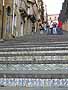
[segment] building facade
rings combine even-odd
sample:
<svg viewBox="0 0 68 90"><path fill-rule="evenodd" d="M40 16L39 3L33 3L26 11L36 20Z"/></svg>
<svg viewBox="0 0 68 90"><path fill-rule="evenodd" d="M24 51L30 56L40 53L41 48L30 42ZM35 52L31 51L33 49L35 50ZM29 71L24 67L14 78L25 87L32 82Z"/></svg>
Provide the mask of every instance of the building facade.
<svg viewBox="0 0 68 90"><path fill-rule="evenodd" d="M59 21L60 19L63 23L63 28L62 26L63 30L64 30L68 31L68 0L64 0L62 7L62 11L61 9L59 16Z"/></svg>
<svg viewBox="0 0 68 90"><path fill-rule="evenodd" d="M24 35L29 34L33 32L36 32L38 28L38 21L39 19L43 20L43 16L44 17L42 13L43 9L43 5L42 2L43 4L42 0L41 1L37 0L7 0L9 1L5 0L4 1L4 13L3 20L2 19L3 6L3 2L1 0L0 3L0 38L1 36L1 32L3 27L3 38L9 39L10 38L15 37L19 37ZM3 26L2 27L2 22L3 22Z"/></svg>
<svg viewBox="0 0 68 90"><path fill-rule="evenodd" d="M40 18L43 23L44 20L44 9L43 0L38 0L38 8L40 16Z"/></svg>
<svg viewBox="0 0 68 90"><path fill-rule="evenodd" d="M59 19L62 20L63 24L66 20L67 22L68 16L68 0L64 0L63 4L62 5L62 10L61 10L59 15Z"/></svg>
<svg viewBox="0 0 68 90"><path fill-rule="evenodd" d="M3 33L3 38L5 38L7 36L7 33L9 35L10 38L10 34L12 29L12 0L11 1L10 0L4 0L4 2L2 0L0 2L1 5L0 5L0 12L2 13L0 14L0 38L1 38L1 34ZM4 3L4 6L3 6L3 3ZM1 33L1 32L3 32Z"/></svg>

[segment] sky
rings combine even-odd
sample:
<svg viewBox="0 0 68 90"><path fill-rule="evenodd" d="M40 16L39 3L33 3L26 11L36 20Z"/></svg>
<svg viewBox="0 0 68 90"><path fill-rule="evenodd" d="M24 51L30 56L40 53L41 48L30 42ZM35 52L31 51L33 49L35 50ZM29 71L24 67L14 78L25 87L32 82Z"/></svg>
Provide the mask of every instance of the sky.
<svg viewBox="0 0 68 90"><path fill-rule="evenodd" d="M59 14L61 9L62 9L62 2L64 2L64 0L42 0L45 2L43 3L47 5L47 10L48 14Z"/></svg>

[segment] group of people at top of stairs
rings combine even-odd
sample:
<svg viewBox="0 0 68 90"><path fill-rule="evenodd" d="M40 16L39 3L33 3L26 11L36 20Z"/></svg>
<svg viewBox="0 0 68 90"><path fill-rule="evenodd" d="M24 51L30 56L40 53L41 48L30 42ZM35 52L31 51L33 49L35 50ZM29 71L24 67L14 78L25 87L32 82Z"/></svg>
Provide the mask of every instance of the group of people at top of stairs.
<svg viewBox="0 0 68 90"><path fill-rule="evenodd" d="M63 34L62 25L62 21L59 20L58 23L51 21L50 23L44 22L41 24L39 24L40 30L40 32L47 32L47 34L52 35L62 35Z"/></svg>

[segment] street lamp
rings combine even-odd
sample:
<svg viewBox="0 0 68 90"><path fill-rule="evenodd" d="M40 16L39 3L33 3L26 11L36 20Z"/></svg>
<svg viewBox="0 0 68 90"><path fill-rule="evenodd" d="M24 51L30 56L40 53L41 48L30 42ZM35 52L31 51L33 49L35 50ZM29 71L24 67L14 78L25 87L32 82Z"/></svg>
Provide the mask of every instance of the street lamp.
<svg viewBox="0 0 68 90"><path fill-rule="evenodd" d="M1 35L1 39L3 39L3 35L4 23L4 0L2 0L2 26Z"/></svg>

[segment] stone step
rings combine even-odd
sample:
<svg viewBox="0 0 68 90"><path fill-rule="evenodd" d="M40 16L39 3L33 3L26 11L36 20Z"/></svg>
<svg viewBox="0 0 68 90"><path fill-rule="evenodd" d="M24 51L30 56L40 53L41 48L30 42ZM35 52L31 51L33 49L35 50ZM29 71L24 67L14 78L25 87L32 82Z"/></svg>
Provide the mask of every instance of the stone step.
<svg viewBox="0 0 68 90"><path fill-rule="evenodd" d="M63 46L59 47L55 46L48 46L44 47L41 46L37 47L22 47L20 48L16 47L16 48L13 47L11 48L12 47L8 48L9 47L4 48L6 47L0 48L0 52L3 52L1 51L5 52L9 52L12 51L10 52L15 51L13 52L18 51L23 51L21 52L26 51L55 51L56 49L56 51L60 50L58 51L62 50L66 50L67 52L68 48L68 47L63 47L65 46L61 47Z"/></svg>
<svg viewBox="0 0 68 90"><path fill-rule="evenodd" d="M64 57L63 60L59 59L60 60L56 59L54 59L50 60L52 59L44 60L35 60L35 61L32 59L33 60L29 59L31 60L27 59L29 60L24 59L23 61L22 59L18 60L20 59L16 60L15 58L11 59L12 58L11 56L8 60L8 57L6 60L6 57L2 57L4 58L0 58L0 64L68 64L68 58L66 61Z"/></svg>
<svg viewBox="0 0 68 90"><path fill-rule="evenodd" d="M0 42L0 45L5 45L5 44L9 45L13 44L14 45L25 45L23 44L30 45L40 45L44 44L42 45L46 44L44 45L49 44L68 44L68 41L59 41L51 42L53 41L49 42L51 41L46 41L45 43L45 41L41 43L42 42L35 41L37 42L29 42L17 41L6 41L3 43Z"/></svg>
<svg viewBox="0 0 68 90"><path fill-rule="evenodd" d="M34 51L30 50L31 51L27 50L22 50L24 51L20 50L22 51L15 50L17 51L13 51L9 50L11 51L0 51L0 58L2 54L3 57L3 55L6 56L59 56L57 55L61 56L66 55L67 57L68 53L68 50L32 50Z"/></svg>
<svg viewBox="0 0 68 90"><path fill-rule="evenodd" d="M10 44L6 43L0 43L0 48L14 48L12 47L17 48L21 48L28 47L26 48L33 47L64 47L68 46L68 43L66 42L52 42L40 43L33 43L27 42L29 43L25 43L19 42L21 43L16 42L18 43L8 43Z"/></svg>
<svg viewBox="0 0 68 90"><path fill-rule="evenodd" d="M4 76L7 78L34 78L39 79L37 78L44 79L62 79L66 78L67 80L68 76L68 71L66 70L39 70L41 71L37 70L22 70L24 71L20 70L0 70L0 78L4 78Z"/></svg>
<svg viewBox="0 0 68 90"><path fill-rule="evenodd" d="M47 43L19 43L15 44L17 43L12 43L8 44L7 42L7 44L3 43L3 45L1 42L0 47L1 48L18 48L29 47L27 48L32 47L67 47L68 45L68 43L49 43L45 42Z"/></svg>

